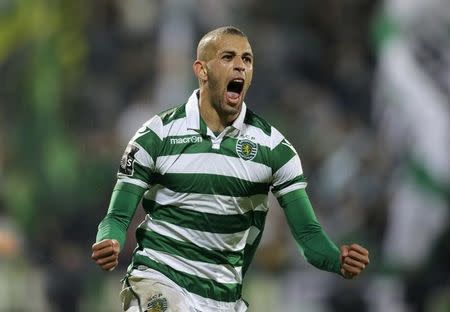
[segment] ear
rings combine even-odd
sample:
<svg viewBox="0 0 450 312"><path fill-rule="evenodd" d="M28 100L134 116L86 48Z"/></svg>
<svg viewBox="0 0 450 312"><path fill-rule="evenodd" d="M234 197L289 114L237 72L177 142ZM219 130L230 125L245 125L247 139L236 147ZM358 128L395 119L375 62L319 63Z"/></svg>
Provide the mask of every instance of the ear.
<svg viewBox="0 0 450 312"><path fill-rule="evenodd" d="M198 79L203 81L207 81L208 79L206 65L204 62L197 60L196 60L193 65L193 70Z"/></svg>

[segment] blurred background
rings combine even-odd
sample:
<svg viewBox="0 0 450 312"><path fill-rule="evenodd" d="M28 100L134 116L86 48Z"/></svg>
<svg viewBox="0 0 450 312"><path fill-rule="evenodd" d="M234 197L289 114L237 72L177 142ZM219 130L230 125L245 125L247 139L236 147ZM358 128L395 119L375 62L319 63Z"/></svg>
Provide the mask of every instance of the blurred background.
<svg viewBox="0 0 450 312"><path fill-rule="evenodd" d="M315 269L304 261L297 250L280 208L273 199L263 241L246 279L245 297L250 303L250 311L300 311L313 312L358 311L382 312L450 311L450 160L450 2L446 0L292 0L262 1L250 0L94 0L0 0L0 311L120 311L119 299L120 283L135 243L131 229L118 269L110 273L101 272L89 258L97 226L107 209L121 155L130 137L153 114L185 102L197 83L191 70L197 42L204 33L216 27L231 24L240 28L249 36L255 55L255 77L246 101L249 106L283 132L298 150L309 182L308 191L319 219L329 235L337 244L357 242L371 250L371 264L364 275L352 282ZM143 216L139 211L130 230Z"/></svg>

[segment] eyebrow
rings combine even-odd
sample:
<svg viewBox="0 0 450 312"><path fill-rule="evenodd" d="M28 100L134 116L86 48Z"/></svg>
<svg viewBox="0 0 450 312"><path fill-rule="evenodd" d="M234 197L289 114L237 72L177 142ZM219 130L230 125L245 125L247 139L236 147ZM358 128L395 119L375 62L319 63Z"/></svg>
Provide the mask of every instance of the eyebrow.
<svg viewBox="0 0 450 312"><path fill-rule="evenodd" d="M236 55L238 54L234 51L230 50L226 50L221 52L220 51L220 55L225 54L229 54ZM253 54L250 52L245 52L241 55L247 57L248 57L248 56L252 58L253 58Z"/></svg>

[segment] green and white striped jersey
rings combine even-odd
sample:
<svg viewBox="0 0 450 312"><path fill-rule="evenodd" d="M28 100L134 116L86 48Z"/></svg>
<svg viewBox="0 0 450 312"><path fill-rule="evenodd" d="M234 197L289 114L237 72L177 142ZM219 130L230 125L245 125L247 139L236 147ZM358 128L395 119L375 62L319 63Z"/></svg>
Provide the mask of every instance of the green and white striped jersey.
<svg viewBox="0 0 450 312"><path fill-rule="evenodd" d="M242 305L241 292L243 278L261 238L268 209L268 193L270 189L282 204L283 195L306 187L300 160L292 145L275 128L246 108L244 102L240 116L217 136L208 128L200 116L196 89L190 97L187 103L155 116L140 128L130 142L122 159L116 188L133 186L146 189L142 203L147 215L136 231L137 245L129 271L149 268L159 271L188 292L195 303L197 309L203 311L234 311L236 307Z"/></svg>

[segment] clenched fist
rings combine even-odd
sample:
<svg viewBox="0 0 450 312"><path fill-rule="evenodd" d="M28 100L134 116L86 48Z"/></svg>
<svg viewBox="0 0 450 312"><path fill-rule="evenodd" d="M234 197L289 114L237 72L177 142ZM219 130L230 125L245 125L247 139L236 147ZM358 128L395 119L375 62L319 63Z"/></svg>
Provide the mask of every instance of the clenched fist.
<svg viewBox="0 0 450 312"><path fill-rule="evenodd" d="M350 245L344 245L340 247L341 273L344 278L351 279L359 275L366 267L369 263L369 254L368 250L361 246L357 244L352 244Z"/></svg>
<svg viewBox="0 0 450 312"><path fill-rule="evenodd" d="M120 250L119 242L114 239L105 239L92 245L92 254L91 258L104 270L108 271L112 271L118 264L118 257Z"/></svg>

